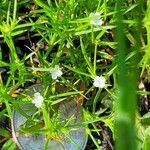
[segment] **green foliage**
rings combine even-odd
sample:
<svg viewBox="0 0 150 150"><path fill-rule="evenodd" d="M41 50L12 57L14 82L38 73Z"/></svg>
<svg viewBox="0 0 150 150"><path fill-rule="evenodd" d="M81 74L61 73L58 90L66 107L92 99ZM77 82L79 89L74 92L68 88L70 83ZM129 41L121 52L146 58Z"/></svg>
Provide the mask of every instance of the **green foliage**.
<svg viewBox="0 0 150 150"><path fill-rule="evenodd" d="M145 135L143 145L143 150L148 150L150 147L150 128L148 127L145 131Z"/></svg>
<svg viewBox="0 0 150 150"><path fill-rule="evenodd" d="M0 5L1 3L0 8L1 16L0 17L0 21L2 21L5 17L6 19L8 7L9 3L9 0L0 0Z"/></svg>
<svg viewBox="0 0 150 150"><path fill-rule="evenodd" d="M141 119L141 122L144 126L149 125L150 125L150 112L148 112L148 113L144 115Z"/></svg>
<svg viewBox="0 0 150 150"><path fill-rule="evenodd" d="M26 123L20 127L22 132L34 134L43 134L48 135L52 130L61 131L68 136L67 128L60 126L59 117L56 107L62 102L72 99L75 100L79 109L83 110L83 124L95 148L99 149L103 149L103 126L107 126L112 134L113 141L116 141L116 149L120 150L129 149L137 150L136 146L148 150L150 141L149 127L150 123L150 113L146 111L144 116L139 116L144 112L138 112L136 101L140 103L137 97L137 92L139 97L146 97L150 94L145 87L142 89L138 89L138 83L143 82L149 84L150 74L150 26L149 22L150 18L150 1L134 0L123 1L119 0L117 2L110 0L49 0L45 1L39 0L10 0L0 0L0 10L1 14L0 19L0 104L4 107L0 114L0 119L5 116L12 120L13 109L27 118ZM21 106L32 102L33 96L25 92L28 87L38 83L44 86L43 98L44 96L44 103L41 109L36 109L34 116L30 116L25 112ZM93 82L95 76L104 76L107 80L104 88L95 88ZM53 79L50 72L55 65L60 65L63 75L58 78L59 82ZM101 15L102 25L95 25L91 24L91 18L90 14L98 12ZM0 135L7 139L12 137L6 128L0 128ZM15 146L11 139L4 144L3 149L15 149ZM70 124L72 117L65 122L66 127ZM28 109L35 109L33 106ZM41 127L46 129L38 130ZM137 115L140 118L136 119ZM43 120L39 119L41 116Z"/></svg>
<svg viewBox="0 0 150 150"><path fill-rule="evenodd" d="M7 130L3 128L0 128L0 136L7 137L5 138L10 138L11 136L10 132Z"/></svg>
<svg viewBox="0 0 150 150"><path fill-rule="evenodd" d="M150 148L150 135L148 138L147 136L144 142L143 150L149 150Z"/></svg>
<svg viewBox="0 0 150 150"><path fill-rule="evenodd" d="M16 150L17 148L15 144L12 139L10 139L3 145L2 150Z"/></svg>

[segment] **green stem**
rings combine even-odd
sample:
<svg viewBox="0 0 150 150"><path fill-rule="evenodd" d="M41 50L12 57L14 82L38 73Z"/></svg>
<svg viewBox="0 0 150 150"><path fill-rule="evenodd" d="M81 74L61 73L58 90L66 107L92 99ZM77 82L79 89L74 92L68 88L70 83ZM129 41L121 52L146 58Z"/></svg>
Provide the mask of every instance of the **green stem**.
<svg viewBox="0 0 150 150"><path fill-rule="evenodd" d="M136 150L136 144L135 125L135 118L136 106L136 102L137 72L138 68L137 67L137 61L136 57L130 58L130 61L129 59L127 64L126 59L126 53L127 51L125 37L125 27L123 23L123 11L122 13L123 0L118 0L116 4L117 4L116 9L116 25L117 27L116 32L117 52L118 78L118 91L119 89L118 95L118 99L116 100L115 111L115 124L114 128L115 132L116 150ZM138 41L137 42L132 49L135 50L139 49ZM135 38L135 40L138 40L138 35ZM137 29L136 26L135 29Z"/></svg>
<svg viewBox="0 0 150 150"><path fill-rule="evenodd" d="M102 89L100 88L99 88L93 102L93 113L95 113L97 101L98 101L100 94Z"/></svg>
<svg viewBox="0 0 150 150"><path fill-rule="evenodd" d="M97 43L96 41L94 52L94 64L93 67L94 65L93 69L95 71L93 71L95 75L96 73L96 64L97 56L96 58L97 54Z"/></svg>
<svg viewBox="0 0 150 150"><path fill-rule="evenodd" d="M11 36L7 35L5 35L4 38L10 50L11 58L12 58L12 62L18 63L19 62L19 58L18 58L14 44Z"/></svg>
<svg viewBox="0 0 150 150"><path fill-rule="evenodd" d="M50 119L50 116L46 109L45 105L43 108L42 107L44 121L46 129L48 129L50 134L53 132L53 125Z"/></svg>
<svg viewBox="0 0 150 150"><path fill-rule="evenodd" d="M14 22L16 19L17 7L17 0L14 0L14 5L13 18Z"/></svg>

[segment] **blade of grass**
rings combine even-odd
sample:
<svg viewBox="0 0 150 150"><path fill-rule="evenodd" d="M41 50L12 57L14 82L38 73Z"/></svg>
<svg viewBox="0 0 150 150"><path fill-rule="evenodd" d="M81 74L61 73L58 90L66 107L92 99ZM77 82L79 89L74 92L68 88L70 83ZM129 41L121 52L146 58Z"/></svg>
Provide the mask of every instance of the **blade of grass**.
<svg viewBox="0 0 150 150"><path fill-rule="evenodd" d="M86 53L84 45L82 39L82 38L80 35L80 40L81 48L84 58L89 68L91 74L93 71L93 67L87 55L87 51Z"/></svg>
<svg viewBox="0 0 150 150"><path fill-rule="evenodd" d="M114 126L116 145L116 150L135 150L137 149L136 144L135 123L136 103L136 95L137 79L138 75L137 56L132 58L128 60L128 63L126 63L126 52L127 46L126 48L125 31L125 27L123 21L123 12L121 11L123 7L123 0L118 0L116 4L116 23L117 27L116 31L117 53L117 57L118 77L118 88L119 90L118 95L118 99L116 100L115 107L115 128ZM139 50L139 34L140 30L139 26L135 26L134 29L136 29L135 35L136 39L136 43L135 44L132 48L133 51L138 50ZM137 10L136 14L140 10ZM138 23L138 19L136 18ZM139 5L140 7L140 2ZM138 17L140 16L135 16Z"/></svg>

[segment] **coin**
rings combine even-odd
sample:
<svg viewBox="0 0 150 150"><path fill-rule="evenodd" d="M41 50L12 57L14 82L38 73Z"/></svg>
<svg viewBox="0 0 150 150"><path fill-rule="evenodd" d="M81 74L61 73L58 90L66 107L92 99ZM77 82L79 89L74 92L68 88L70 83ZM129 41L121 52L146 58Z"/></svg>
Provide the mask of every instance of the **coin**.
<svg viewBox="0 0 150 150"><path fill-rule="evenodd" d="M88 137L86 133L85 129L82 125L82 115L81 111L78 106L77 108L76 102L72 99L67 101L67 100L60 103L58 107L58 111L60 115L60 122L62 122L68 119L72 116L73 116L73 118L70 123L70 124L73 128L69 130L67 137L65 134L61 133L58 137L54 137L50 139L49 139L47 147L48 150L84 150L87 142ZM46 140L45 135L37 134L39 135L34 135L20 134L19 128L22 125L26 122L27 118L20 113L16 111L14 111L11 123L12 125L13 137L15 140L20 150L43 150ZM31 96L36 92L34 91L38 92L43 93L44 89L44 85L36 84L36 85L29 87L25 92ZM27 115L31 115L36 112L36 108L30 103L26 104L24 104L20 105L20 106L24 112L25 111ZM28 109L29 107L33 109ZM62 138L62 140L59 139Z"/></svg>

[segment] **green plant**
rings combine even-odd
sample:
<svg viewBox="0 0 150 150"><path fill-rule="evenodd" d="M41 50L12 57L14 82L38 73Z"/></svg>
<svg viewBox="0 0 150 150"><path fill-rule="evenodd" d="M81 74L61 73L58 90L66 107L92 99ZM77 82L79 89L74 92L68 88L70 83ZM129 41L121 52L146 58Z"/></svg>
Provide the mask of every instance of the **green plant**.
<svg viewBox="0 0 150 150"><path fill-rule="evenodd" d="M1 1L0 11L2 14L0 18L0 87L0 104L3 106L0 114L0 118L5 116L12 120L12 114L13 110L18 112L27 118L27 122L20 127L20 131L25 133L36 134L45 134L50 139L56 138L61 141L61 137L58 132L64 133L73 142L68 133L80 125L76 125L70 128L70 123L73 118L73 115L65 121L62 128L60 120L60 114L56 108L61 103L73 99L76 103L83 116L81 125L84 127L92 142L91 149L101 149L106 148L104 143L108 143L106 147L111 149L115 146L117 150L131 149L135 150L139 148L148 149L149 139L149 115L146 108L143 112L139 109L143 103L138 100L142 98L146 101L143 107L149 107L147 103L149 94L148 88L149 84L149 16L150 10L149 1L135 0L133 1L129 0L125 1L97 0L90 1L80 0L70 0L48 1L37 0L31 1L27 0L21 1L7 1ZM36 92L31 95L26 93L26 89L35 84L39 84L44 86L44 92L38 93L39 99L35 96ZM27 103L33 103L29 109L34 109L38 107L32 116L27 115L21 106ZM138 83L143 83L143 89L138 89ZM6 134L8 129L0 128ZM35 97L39 100L39 104L36 103ZM110 138L106 139L105 131ZM46 150L48 139L44 147ZM148 115L142 117L143 113ZM5 138L9 140L10 136ZM22 13L19 9L23 9ZM12 144L8 142L6 145ZM38 119L42 116L43 119Z"/></svg>

